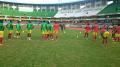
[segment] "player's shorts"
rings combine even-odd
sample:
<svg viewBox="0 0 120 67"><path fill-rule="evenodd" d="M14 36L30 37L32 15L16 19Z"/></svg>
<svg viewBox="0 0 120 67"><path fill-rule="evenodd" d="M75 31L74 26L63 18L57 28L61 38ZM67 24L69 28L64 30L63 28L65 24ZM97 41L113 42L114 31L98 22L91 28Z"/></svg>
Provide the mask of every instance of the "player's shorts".
<svg viewBox="0 0 120 67"><path fill-rule="evenodd" d="M28 33L32 33L32 30L28 30Z"/></svg>
<svg viewBox="0 0 120 67"><path fill-rule="evenodd" d="M49 31L45 31L45 34L49 34Z"/></svg>
<svg viewBox="0 0 120 67"><path fill-rule="evenodd" d="M58 34L58 30L54 30L54 33Z"/></svg>
<svg viewBox="0 0 120 67"><path fill-rule="evenodd" d="M42 31L42 34L48 34L48 32L46 31Z"/></svg>
<svg viewBox="0 0 120 67"><path fill-rule="evenodd" d="M97 32L93 32L93 36L97 36L99 34Z"/></svg>
<svg viewBox="0 0 120 67"><path fill-rule="evenodd" d="M89 30L84 30L84 33L89 33Z"/></svg>
<svg viewBox="0 0 120 67"><path fill-rule="evenodd" d="M4 31L0 31L0 37L3 37L4 35Z"/></svg>

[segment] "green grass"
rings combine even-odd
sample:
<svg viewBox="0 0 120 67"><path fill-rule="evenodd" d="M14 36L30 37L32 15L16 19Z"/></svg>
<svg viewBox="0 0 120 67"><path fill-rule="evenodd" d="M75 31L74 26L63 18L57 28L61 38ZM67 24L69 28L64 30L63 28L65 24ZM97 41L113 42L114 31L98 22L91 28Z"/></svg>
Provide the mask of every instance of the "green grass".
<svg viewBox="0 0 120 67"><path fill-rule="evenodd" d="M91 34L88 40L84 40L83 36L83 32L82 34L80 34L79 33L79 31L69 30L66 31L66 34L59 32L59 37L58 41L54 41L48 40L50 41L45 41L40 38L41 36L41 32L37 30L34 30L34 33L32 34L33 38L34 39L30 41L26 40L26 33L22 33L22 39L15 39L15 38L12 40L7 40L7 36L6 35L8 33L5 33L5 40L4 46L0 47L0 67L120 67L120 43L114 43L109 40L108 47L109 48L106 48L102 45L101 40L102 39L98 38L96 43L93 43L91 39ZM79 36L79 38L76 37L76 33L77 34L79 34Z"/></svg>

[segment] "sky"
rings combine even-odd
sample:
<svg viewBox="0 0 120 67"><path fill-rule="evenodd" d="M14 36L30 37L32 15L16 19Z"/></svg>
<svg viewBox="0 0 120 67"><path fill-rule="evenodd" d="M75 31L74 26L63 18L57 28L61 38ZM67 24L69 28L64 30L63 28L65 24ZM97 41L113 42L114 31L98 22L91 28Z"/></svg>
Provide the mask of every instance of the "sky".
<svg viewBox="0 0 120 67"><path fill-rule="evenodd" d="M23 3L36 4L52 4L65 3L75 2L78 1L83 1L81 0L0 0L0 1L4 1L11 2Z"/></svg>

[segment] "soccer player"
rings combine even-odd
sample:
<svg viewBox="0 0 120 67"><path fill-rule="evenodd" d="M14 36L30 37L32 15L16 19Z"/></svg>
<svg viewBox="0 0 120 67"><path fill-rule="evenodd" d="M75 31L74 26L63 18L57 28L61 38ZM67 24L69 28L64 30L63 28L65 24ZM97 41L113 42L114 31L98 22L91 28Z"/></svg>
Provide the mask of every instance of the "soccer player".
<svg viewBox="0 0 120 67"><path fill-rule="evenodd" d="M58 38L58 28L59 26L57 22L55 22L53 26L54 28L54 30L55 38L53 38L57 40Z"/></svg>
<svg viewBox="0 0 120 67"><path fill-rule="evenodd" d="M49 22L51 21L48 21L47 28L48 36L47 34L47 39L52 39L52 30L53 28L51 23Z"/></svg>
<svg viewBox="0 0 120 67"><path fill-rule="evenodd" d="M93 42L96 42L96 40L98 32L98 26L96 22L95 25L93 27Z"/></svg>
<svg viewBox="0 0 120 67"><path fill-rule="evenodd" d="M105 30L105 28L103 28L101 29L101 33L102 39L103 37L102 43L105 44L106 48L108 46L106 45L108 42L108 38L110 35L109 31L107 30L109 29Z"/></svg>
<svg viewBox="0 0 120 67"><path fill-rule="evenodd" d="M27 34L27 40L31 40L31 36L32 30L34 27L32 23L30 22L32 21L28 21L27 26L28 33Z"/></svg>
<svg viewBox="0 0 120 67"><path fill-rule="evenodd" d="M116 34L117 30L115 26L114 25L113 23L112 28L112 41L116 41L115 32Z"/></svg>
<svg viewBox="0 0 120 67"><path fill-rule="evenodd" d="M4 32L3 20L0 20L0 46L4 45L3 44L3 40Z"/></svg>
<svg viewBox="0 0 120 67"><path fill-rule="evenodd" d="M62 21L59 26L60 26L61 31L65 33L65 25Z"/></svg>
<svg viewBox="0 0 120 67"><path fill-rule="evenodd" d="M13 23L11 19L9 23L8 21L7 28L9 32L8 35L8 39L11 40L12 39L13 29Z"/></svg>
<svg viewBox="0 0 120 67"><path fill-rule="evenodd" d="M104 32L103 37L104 35L104 39L103 43L106 44L108 43L108 38L110 35L109 31L108 30Z"/></svg>
<svg viewBox="0 0 120 67"><path fill-rule="evenodd" d="M118 38L117 36L117 41L120 42L120 24L118 24L117 30Z"/></svg>
<svg viewBox="0 0 120 67"><path fill-rule="evenodd" d="M22 29L21 30L21 25L19 20L16 25L16 38L20 38L20 33Z"/></svg>
<svg viewBox="0 0 120 67"><path fill-rule="evenodd" d="M42 35L42 39L46 40L47 38L47 24L44 20L41 24L41 29Z"/></svg>
<svg viewBox="0 0 120 67"><path fill-rule="evenodd" d="M88 38L89 33L90 29L90 28L89 24L87 24L84 30L85 34L84 33L84 38Z"/></svg>

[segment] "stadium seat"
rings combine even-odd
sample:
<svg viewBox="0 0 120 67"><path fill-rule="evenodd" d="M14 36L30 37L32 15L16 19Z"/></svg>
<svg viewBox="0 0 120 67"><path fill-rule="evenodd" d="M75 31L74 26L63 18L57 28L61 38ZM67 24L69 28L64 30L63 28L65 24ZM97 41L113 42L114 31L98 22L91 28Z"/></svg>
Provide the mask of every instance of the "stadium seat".
<svg viewBox="0 0 120 67"><path fill-rule="evenodd" d="M4 15L15 16L28 16L41 17L54 17L54 15L58 12L56 11L50 10L40 11L26 12L19 11L11 8L0 8L0 15Z"/></svg>
<svg viewBox="0 0 120 67"><path fill-rule="evenodd" d="M97 14L110 14L113 13L111 14L116 13L120 13L120 4L113 3L109 5L100 12Z"/></svg>

